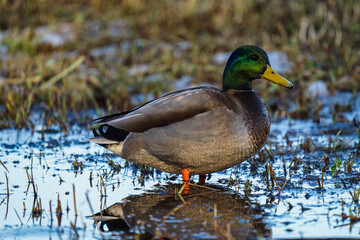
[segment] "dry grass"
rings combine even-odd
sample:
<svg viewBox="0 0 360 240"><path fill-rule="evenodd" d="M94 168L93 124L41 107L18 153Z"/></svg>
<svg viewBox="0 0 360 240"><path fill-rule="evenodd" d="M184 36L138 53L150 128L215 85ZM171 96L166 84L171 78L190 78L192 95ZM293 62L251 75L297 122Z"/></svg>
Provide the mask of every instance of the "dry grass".
<svg viewBox="0 0 360 240"><path fill-rule="evenodd" d="M34 0L25 1L17 0L13 1L3 0L0 4L0 27L3 31L2 44L7 50L6 56L1 60L0 81L0 104L0 127L7 127L12 125L32 127L36 124L29 117L33 109L40 110L45 125L58 124L65 131L69 122L68 113L74 111L78 121L84 120L78 110L93 108L113 112L131 108L130 95L137 93L160 95L163 91L171 91L174 80L185 75L193 76L195 83L208 82L220 85L223 66L214 64L212 60L213 53L230 51L243 44L256 44L269 51L274 50L285 52L294 64L293 70L287 76L296 86L293 91L284 91L276 86L258 82L255 86L266 102L274 98L270 111L278 111L283 116L287 115L287 97L298 103L298 112L312 112L313 105L308 105L302 90L311 82L318 79L324 80L331 91L338 90L354 91L360 88L360 62L359 58L360 34L360 7L357 1L263 1L236 0L223 2L214 0L152 1L128 0L119 1L81 0L76 1ZM40 41L37 32L38 27L47 25L59 30L70 26L72 39L58 46ZM105 55L94 55L92 49L112 45L114 49ZM129 71L133 66L147 64L146 71L131 75ZM179 43L188 43L188 47L180 48ZM296 113L291 116L311 116Z"/></svg>

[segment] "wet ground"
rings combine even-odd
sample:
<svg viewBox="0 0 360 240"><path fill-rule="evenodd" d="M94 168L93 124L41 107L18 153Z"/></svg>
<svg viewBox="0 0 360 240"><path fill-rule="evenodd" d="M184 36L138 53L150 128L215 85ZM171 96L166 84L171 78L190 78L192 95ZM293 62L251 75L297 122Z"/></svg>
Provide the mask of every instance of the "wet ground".
<svg viewBox="0 0 360 240"><path fill-rule="evenodd" d="M269 238L360 238L359 183L360 102L359 28L353 26L360 17L353 1L321 1L315 4L287 1L275 1L264 9L262 1L231 1L226 5L215 1L110 1L103 5L100 0L87 1L74 1L16 1L1 1L0 18L0 123L0 239L146 239L181 238L212 239ZM211 174L205 186L192 186L189 193L180 198L176 193L181 186L181 177L129 163L98 146L83 140L91 134L83 120L102 116L101 111L113 112L146 102L166 92L201 85L220 86L221 73L231 51L240 44L255 43L267 50L272 67L294 83L292 91L281 91L279 87L259 81L254 86L272 114L271 134L265 148L244 163L221 172ZM97 109L83 113L77 113L69 119L70 112L79 109ZM12 126L34 128L34 131L7 129ZM265 22L278 24L258 30ZM197 184L198 176L192 176L192 182Z"/></svg>
<svg viewBox="0 0 360 240"><path fill-rule="evenodd" d="M176 193L181 186L179 176L131 164L100 147L84 139L92 134L83 126L73 125L67 136L56 128L44 129L40 126L38 131L7 129L0 130L0 158L6 167L0 166L0 239L132 239L140 237L146 239L167 237L172 238L226 239L251 238L322 238L326 237L343 238L356 238L360 236L359 179L359 148L360 136L356 124L359 119L360 97L355 95L352 112L342 113L342 121L335 122L331 117L331 105L345 100L348 93L339 93L334 97L324 97L320 99L330 106L323 106L322 116L318 122L288 119L273 121L269 140L264 149L247 161L224 171L210 174L205 187L192 186L188 195L179 198ZM197 182L199 176L192 176L193 183ZM106 210L95 217L91 215Z"/></svg>

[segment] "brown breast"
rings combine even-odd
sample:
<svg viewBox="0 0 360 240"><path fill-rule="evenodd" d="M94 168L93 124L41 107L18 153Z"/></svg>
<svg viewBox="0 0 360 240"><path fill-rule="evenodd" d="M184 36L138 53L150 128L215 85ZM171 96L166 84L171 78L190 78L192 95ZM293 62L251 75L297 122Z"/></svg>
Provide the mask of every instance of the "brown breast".
<svg viewBox="0 0 360 240"><path fill-rule="evenodd" d="M270 119L267 110L262 101L257 95L254 91L234 90L230 90L226 92L233 96L237 101L240 107L241 115L243 116L243 120L249 135L249 141L253 147L253 151L256 152L264 145L268 137L270 129Z"/></svg>

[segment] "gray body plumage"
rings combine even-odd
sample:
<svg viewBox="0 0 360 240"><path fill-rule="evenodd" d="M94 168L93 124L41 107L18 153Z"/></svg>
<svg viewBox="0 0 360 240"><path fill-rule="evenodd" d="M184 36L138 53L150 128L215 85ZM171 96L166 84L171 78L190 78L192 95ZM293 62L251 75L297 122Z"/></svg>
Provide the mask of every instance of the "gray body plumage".
<svg viewBox="0 0 360 240"><path fill-rule="evenodd" d="M267 139L270 128L270 121L267 111L260 98L251 90L233 90L223 91L219 89L210 87L199 87L176 92L166 95L126 113L99 119L97 122L125 131L128 135L123 139L106 139L106 134L89 139L105 147L116 154L130 161L150 166L163 171L180 174L182 169L187 168L193 174L205 174L226 169L247 159L257 152L264 144Z"/></svg>

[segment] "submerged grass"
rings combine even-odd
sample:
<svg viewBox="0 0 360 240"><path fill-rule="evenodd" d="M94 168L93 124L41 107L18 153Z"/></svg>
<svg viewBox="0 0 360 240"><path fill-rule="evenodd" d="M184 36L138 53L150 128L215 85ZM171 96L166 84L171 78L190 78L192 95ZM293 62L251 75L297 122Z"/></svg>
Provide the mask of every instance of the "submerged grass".
<svg viewBox="0 0 360 240"><path fill-rule="evenodd" d="M282 91L279 87L257 82L255 87L269 105L269 109L276 115L318 119L319 109L300 89L306 88L310 82L320 79L324 81L331 92L338 90L356 91L360 86L360 61L358 57L360 52L360 11L355 7L358 1L263 1L235 0L223 2L217 1L188 0L184 1L167 0L155 1L112 0L104 2L99 0L88 1L80 0L75 2L50 0L10 1L0 1L0 58L3 64L0 73L0 105L0 127L16 126L33 128L40 124L47 126L56 124L66 133L70 123L69 112L74 113L77 122L86 121L80 110L92 108L102 111L114 112L130 108L132 104L131 94L144 94L146 101L149 96L155 97L173 89L175 80L185 75L193 77L195 84L206 82L220 85L224 63L215 63L213 57L214 53L231 51L240 45L247 44L258 45L269 51L275 50L287 53L293 64L292 71L286 75L296 86L294 91ZM34 109L41 110L40 122L30 117ZM295 109L289 110L289 97L298 103Z"/></svg>

